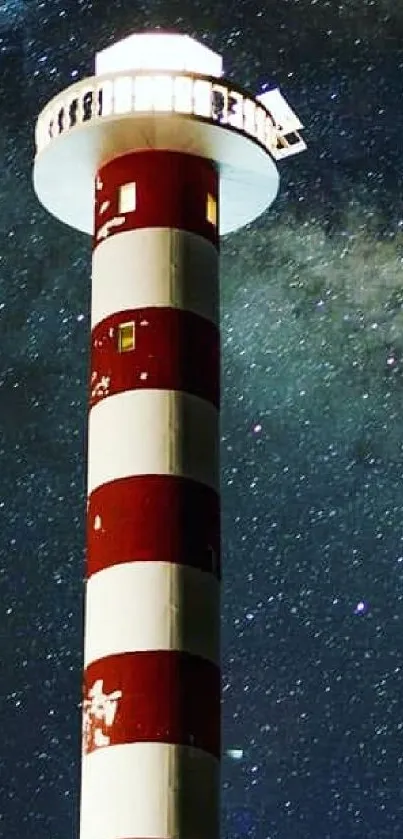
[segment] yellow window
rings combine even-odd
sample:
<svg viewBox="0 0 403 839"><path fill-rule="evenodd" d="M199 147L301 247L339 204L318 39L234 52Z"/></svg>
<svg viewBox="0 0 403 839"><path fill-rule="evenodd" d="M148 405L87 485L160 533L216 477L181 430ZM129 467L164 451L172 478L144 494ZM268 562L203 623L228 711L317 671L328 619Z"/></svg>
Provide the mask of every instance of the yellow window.
<svg viewBox="0 0 403 839"><path fill-rule="evenodd" d="M136 209L136 185L135 181L130 183L127 183L120 186L119 197L119 213L122 214L135 211Z"/></svg>
<svg viewBox="0 0 403 839"><path fill-rule="evenodd" d="M130 351L135 349L135 324L133 321L120 324L118 328L118 344L119 352L125 352Z"/></svg>
<svg viewBox="0 0 403 839"><path fill-rule="evenodd" d="M212 194L208 193L207 197L206 216L208 222L213 225L217 227L217 202Z"/></svg>

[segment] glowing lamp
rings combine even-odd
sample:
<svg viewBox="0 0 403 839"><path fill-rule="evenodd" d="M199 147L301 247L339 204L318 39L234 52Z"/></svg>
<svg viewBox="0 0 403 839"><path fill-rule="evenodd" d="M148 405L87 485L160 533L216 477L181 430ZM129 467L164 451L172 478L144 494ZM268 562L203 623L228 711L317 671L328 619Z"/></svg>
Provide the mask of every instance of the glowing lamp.
<svg viewBox="0 0 403 839"><path fill-rule="evenodd" d="M96 54L95 63L95 71L97 76L111 73L148 70L186 72L217 77L221 76L223 72L223 64L221 56L189 36L183 35L154 32L134 34L125 38Z"/></svg>

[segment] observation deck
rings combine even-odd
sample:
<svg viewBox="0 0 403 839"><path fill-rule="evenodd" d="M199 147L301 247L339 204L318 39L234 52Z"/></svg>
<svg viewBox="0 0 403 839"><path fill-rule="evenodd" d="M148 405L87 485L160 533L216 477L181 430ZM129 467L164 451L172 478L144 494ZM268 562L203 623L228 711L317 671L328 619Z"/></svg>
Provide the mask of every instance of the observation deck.
<svg viewBox="0 0 403 839"><path fill-rule="evenodd" d="M220 234L226 234L249 223L267 209L276 197L279 181L276 162L304 150L306 146L299 132L303 126L277 89L256 97L221 76L221 56L186 36L165 34L157 32L131 36L99 53L96 60L96 75L73 84L49 102L38 117L35 134L36 150L34 169L34 186L40 200L47 209L64 223L90 235L93 231L94 183L97 170L111 159L131 151L165 149L201 156L215 161L220 175Z"/></svg>

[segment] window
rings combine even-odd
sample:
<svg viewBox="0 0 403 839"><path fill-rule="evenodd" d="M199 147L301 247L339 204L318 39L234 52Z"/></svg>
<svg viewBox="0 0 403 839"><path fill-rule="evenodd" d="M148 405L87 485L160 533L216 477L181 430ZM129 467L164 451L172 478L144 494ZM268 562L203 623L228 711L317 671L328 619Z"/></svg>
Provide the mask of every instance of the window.
<svg viewBox="0 0 403 839"><path fill-rule="evenodd" d="M101 529L102 525L102 521L100 515L97 514L94 519L93 529L97 531L98 531Z"/></svg>
<svg viewBox="0 0 403 839"><path fill-rule="evenodd" d="M122 214L135 211L136 207L136 182L127 183L120 186L119 199L119 213Z"/></svg>
<svg viewBox="0 0 403 839"><path fill-rule="evenodd" d="M210 569L213 574L218 574L219 569L218 566L218 559L216 553L214 549L211 545L207 545L207 550L209 555L210 563Z"/></svg>
<svg viewBox="0 0 403 839"><path fill-rule="evenodd" d="M217 202L212 194L208 193L207 197L206 216L208 222L216 227L217 225Z"/></svg>
<svg viewBox="0 0 403 839"><path fill-rule="evenodd" d="M127 352L135 349L135 325L134 321L119 324L118 331L118 346L119 352Z"/></svg>

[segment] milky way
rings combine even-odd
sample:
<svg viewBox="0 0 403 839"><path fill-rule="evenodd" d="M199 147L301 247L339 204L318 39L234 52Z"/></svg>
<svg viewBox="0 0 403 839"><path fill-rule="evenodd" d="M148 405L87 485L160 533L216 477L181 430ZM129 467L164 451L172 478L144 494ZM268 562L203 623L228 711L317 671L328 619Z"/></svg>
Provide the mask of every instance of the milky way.
<svg viewBox="0 0 403 839"><path fill-rule="evenodd" d="M1 639L0 700L3 740L0 758L0 834L12 839L56 839L77 834L79 725L84 537L84 462L90 256L90 240L62 227L39 207L31 187L34 117L47 100L76 78L92 72L94 51L128 32L159 25L188 32L222 53L229 75L255 91L270 79L278 83L304 123L308 152L281 165L281 193L271 211L246 230L223 240L221 252L223 370L222 475L224 525L223 656L223 836L250 839L394 839L401 832L403 751L402 681L403 589L402 465L403 317L403 213L401 198L403 12L388 0L331 4L317 0L221 3L155 0L149 4L34 0L0 4L0 146L3 164L0 174L0 349L0 635Z"/></svg>

